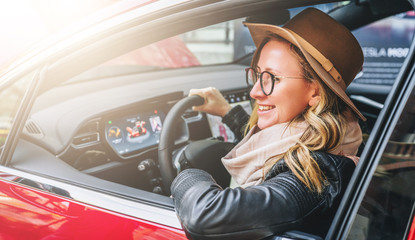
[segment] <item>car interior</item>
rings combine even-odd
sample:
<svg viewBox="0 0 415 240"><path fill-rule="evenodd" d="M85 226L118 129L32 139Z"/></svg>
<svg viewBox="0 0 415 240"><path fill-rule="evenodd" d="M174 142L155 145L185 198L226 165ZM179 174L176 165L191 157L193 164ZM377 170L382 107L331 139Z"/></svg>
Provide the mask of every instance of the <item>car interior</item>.
<svg viewBox="0 0 415 240"><path fill-rule="evenodd" d="M136 39L144 27L126 29L124 35L109 37L52 65L31 110L9 165L17 169L38 174L62 181L136 199L172 209L173 205L165 179L171 181L175 174L189 164L203 168L215 167L208 170L217 177L222 186L229 182L229 176L220 169L220 157L231 148L236 140L234 135L216 117L194 111L190 108L195 102L180 103L182 107L170 121L168 114L172 114L174 106L187 95L190 89L215 86L231 104L241 104L249 112L251 104L245 81L245 68L249 65L252 51L237 59L222 64L203 64L196 66L168 68L145 66L127 66L106 64L111 60L162 39L175 36L180 33L234 19L253 22L262 22L281 24L288 20L290 13L287 9L290 3L280 3L269 10L267 5L258 5L252 10L218 12L204 18L197 24L185 24L177 29L168 31L168 24L153 38L138 40L132 43L131 38ZM330 15L350 29L355 30L381 19L411 10L411 5L406 1L394 1L390 4L380 0L360 0L339 6L329 11ZM368 120L360 124L366 137L370 134L392 85L375 84L356 81L349 86L347 92L358 108ZM195 151L196 159L184 161L182 156L184 151ZM109 54L101 49L115 47L107 42L115 44L119 47ZM79 55L91 55L83 63ZM169 135L163 138L163 132L169 130ZM183 17L183 21L190 19L193 15ZM216 164L206 164L208 158ZM124 49L118 46L128 42ZM164 148L165 143L169 151L163 152ZM211 141L224 143L216 145Z"/></svg>

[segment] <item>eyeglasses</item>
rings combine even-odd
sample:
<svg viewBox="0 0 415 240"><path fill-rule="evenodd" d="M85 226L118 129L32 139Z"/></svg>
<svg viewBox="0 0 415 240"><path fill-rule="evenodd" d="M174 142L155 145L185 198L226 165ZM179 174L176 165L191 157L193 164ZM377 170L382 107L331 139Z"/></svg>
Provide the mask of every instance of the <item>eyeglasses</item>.
<svg viewBox="0 0 415 240"><path fill-rule="evenodd" d="M285 78L289 78L298 79L303 78L305 77L284 76L278 76L268 71L265 71L258 73L255 69L251 68L246 68L246 82L248 86L249 90L251 90L259 78L260 80L261 89L264 94L264 95L268 96L272 94L275 82Z"/></svg>

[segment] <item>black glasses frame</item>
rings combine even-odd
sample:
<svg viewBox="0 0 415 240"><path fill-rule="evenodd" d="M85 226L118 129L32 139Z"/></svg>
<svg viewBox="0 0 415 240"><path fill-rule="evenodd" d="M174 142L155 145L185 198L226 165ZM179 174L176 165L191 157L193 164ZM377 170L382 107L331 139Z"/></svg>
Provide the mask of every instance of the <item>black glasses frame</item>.
<svg viewBox="0 0 415 240"><path fill-rule="evenodd" d="M286 76L279 76L272 73L268 71L264 71L260 73L259 73L253 68L250 67L245 69L246 73L246 81L249 91L252 89L253 85L251 87L248 75L249 74L249 70L252 70L254 73L255 78L253 84L255 85L259 77L260 81L260 83L261 89L264 95L267 96L271 95L273 91L275 83L275 81L278 81L285 78L291 78L296 79L303 78L305 77ZM271 77L272 83L270 92L268 93L264 90L263 81L263 76L265 73L269 74Z"/></svg>

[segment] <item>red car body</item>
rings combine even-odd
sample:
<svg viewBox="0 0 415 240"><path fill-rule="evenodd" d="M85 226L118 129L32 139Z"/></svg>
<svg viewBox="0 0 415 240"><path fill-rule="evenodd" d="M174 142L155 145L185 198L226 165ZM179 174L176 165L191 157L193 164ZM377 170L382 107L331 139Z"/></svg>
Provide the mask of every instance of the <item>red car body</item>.
<svg viewBox="0 0 415 240"><path fill-rule="evenodd" d="M85 204L66 198L23 186L10 181L0 180L0 239L4 240L27 239L86 239L144 239L177 240L187 239L182 230L135 218ZM19 178L4 173L0 173L5 178L18 181Z"/></svg>

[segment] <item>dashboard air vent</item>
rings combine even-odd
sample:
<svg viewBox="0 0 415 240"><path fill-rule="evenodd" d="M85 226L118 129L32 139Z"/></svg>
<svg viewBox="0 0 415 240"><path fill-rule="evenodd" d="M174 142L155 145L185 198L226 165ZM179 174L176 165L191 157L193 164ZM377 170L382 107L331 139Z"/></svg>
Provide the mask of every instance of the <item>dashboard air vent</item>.
<svg viewBox="0 0 415 240"><path fill-rule="evenodd" d="M26 123L25 128L24 128L26 132L27 133L32 136L39 138L43 137L43 133L39 127L36 123L30 120L29 119Z"/></svg>

